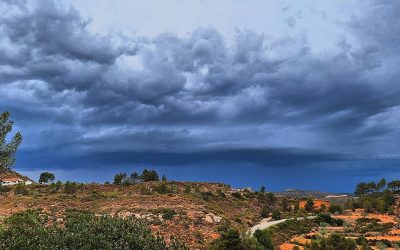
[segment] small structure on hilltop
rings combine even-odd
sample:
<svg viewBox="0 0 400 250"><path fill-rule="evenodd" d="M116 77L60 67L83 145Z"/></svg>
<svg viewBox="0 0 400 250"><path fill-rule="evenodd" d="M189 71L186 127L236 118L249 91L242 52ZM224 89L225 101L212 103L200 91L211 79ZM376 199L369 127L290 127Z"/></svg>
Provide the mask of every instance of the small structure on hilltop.
<svg viewBox="0 0 400 250"><path fill-rule="evenodd" d="M32 181L28 180L24 180L20 178L3 178L1 179L0 180L0 186L5 186L16 185L21 183L27 185L33 184L32 183Z"/></svg>

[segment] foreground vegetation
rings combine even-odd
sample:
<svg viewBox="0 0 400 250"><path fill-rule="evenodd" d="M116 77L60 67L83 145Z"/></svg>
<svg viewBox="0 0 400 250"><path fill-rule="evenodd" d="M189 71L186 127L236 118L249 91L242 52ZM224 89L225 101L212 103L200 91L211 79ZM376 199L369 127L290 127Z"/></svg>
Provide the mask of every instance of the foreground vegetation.
<svg viewBox="0 0 400 250"><path fill-rule="evenodd" d="M187 248L176 241L172 241L170 245L167 245L162 237L151 232L144 221L131 217L124 219L107 216L96 216L90 213L69 212L66 218L66 221L59 224L48 221L46 215L33 211L26 211L28 212L17 213L6 219L4 224L0 229L0 249L32 249L36 250L59 249L139 249L147 250L150 249L158 250L165 249L178 250Z"/></svg>

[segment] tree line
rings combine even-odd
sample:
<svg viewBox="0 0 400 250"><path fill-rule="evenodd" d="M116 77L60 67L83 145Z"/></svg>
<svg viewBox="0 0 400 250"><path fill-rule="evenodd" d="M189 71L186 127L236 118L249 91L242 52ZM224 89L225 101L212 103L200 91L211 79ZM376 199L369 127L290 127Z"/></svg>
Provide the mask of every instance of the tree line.
<svg viewBox="0 0 400 250"><path fill-rule="evenodd" d="M367 182L369 183L362 182L356 185L354 194L360 197L358 201L351 200L350 203L351 208L363 208L367 212L371 212L376 211L383 212L394 213L394 207L395 199L394 194L400 190L400 181L396 180L387 183L384 178L377 182Z"/></svg>
<svg viewBox="0 0 400 250"><path fill-rule="evenodd" d="M114 176L114 180L113 184L116 185L126 185L144 182L156 181L160 181L160 179L158 173L154 170L150 170L144 169L140 175L136 172L131 173L129 176L124 172L119 173ZM163 181L167 181L167 179L165 175L163 175L161 179Z"/></svg>

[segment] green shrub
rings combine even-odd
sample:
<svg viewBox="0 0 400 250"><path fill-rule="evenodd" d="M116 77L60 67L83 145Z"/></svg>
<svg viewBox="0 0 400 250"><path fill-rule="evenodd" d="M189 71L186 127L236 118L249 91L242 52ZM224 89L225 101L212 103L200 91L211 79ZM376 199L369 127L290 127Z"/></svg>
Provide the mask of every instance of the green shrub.
<svg viewBox="0 0 400 250"><path fill-rule="evenodd" d="M176 213L176 211L172 209L166 208L167 209L163 209L162 214L163 212L162 217L163 219L168 220L172 220L174 216Z"/></svg>
<svg viewBox="0 0 400 250"><path fill-rule="evenodd" d="M333 218L328 214L320 214L314 219L316 223L320 224L321 223L326 223L332 226L343 226L344 222L342 219L337 219Z"/></svg>
<svg viewBox="0 0 400 250"><path fill-rule="evenodd" d="M201 192L200 194L202 199L206 201L210 201L213 196L214 195L210 192Z"/></svg>
<svg viewBox="0 0 400 250"><path fill-rule="evenodd" d="M374 232L379 232L384 233L388 232L393 225L393 223L380 223L380 221L379 219L369 218L360 218L356 220L356 224L355 229L356 231L361 233Z"/></svg>
<svg viewBox="0 0 400 250"><path fill-rule="evenodd" d="M162 249L172 249L170 250L188 249L174 239L168 247L163 238L159 236L155 236L149 229L144 221L131 217L125 219L106 216L96 216L90 213L78 213L76 212L68 213L64 227L46 226L48 222L46 216L39 215L37 212L30 211L16 214L5 220L5 225L0 228L0 249L39 249L43 250L66 249L70 249L74 250L83 249L151 249L155 250Z"/></svg>
<svg viewBox="0 0 400 250"><path fill-rule="evenodd" d="M241 194L238 192L234 192L233 194L232 192L232 197L236 198L237 199L242 199L243 198Z"/></svg>
<svg viewBox="0 0 400 250"><path fill-rule="evenodd" d="M140 194L145 195L151 195L152 193L152 191L150 189L143 185L143 186L140 187Z"/></svg>
<svg viewBox="0 0 400 250"><path fill-rule="evenodd" d="M267 218L269 215L270 211L268 207L267 206L263 206L261 210L261 213L260 214L262 218Z"/></svg>
<svg viewBox="0 0 400 250"><path fill-rule="evenodd" d="M339 205L332 204L329 209L329 212L333 214L335 213L339 213L339 214L343 212L343 210L341 206Z"/></svg>
<svg viewBox="0 0 400 250"><path fill-rule="evenodd" d="M8 186L4 186L0 185L0 195L4 195L11 191L12 189Z"/></svg>
<svg viewBox="0 0 400 250"><path fill-rule="evenodd" d="M217 195L223 198L226 198L226 196L224 192L220 189L217 190Z"/></svg>
<svg viewBox="0 0 400 250"><path fill-rule="evenodd" d="M67 194L75 194L76 192L80 187L80 185L78 183L74 182L67 181L64 186L64 192Z"/></svg>
<svg viewBox="0 0 400 250"><path fill-rule="evenodd" d="M23 195L28 195L29 192L25 184L23 183L18 183L15 187L14 193L18 195L18 194Z"/></svg>
<svg viewBox="0 0 400 250"><path fill-rule="evenodd" d="M317 240L313 240L310 245L308 245L304 248L307 250L322 250L330 249L351 250L356 250L357 246L356 242L352 239L348 239L343 236L337 234L333 234L326 238L322 238Z"/></svg>
<svg viewBox="0 0 400 250"><path fill-rule="evenodd" d="M172 190L169 188L168 187L166 183L167 182L161 182L159 185L154 188L154 191L159 192L157 193L163 194L172 193Z"/></svg>
<svg viewBox="0 0 400 250"><path fill-rule="evenodd" d="M211 243L210 250L225 250L230 249L235 250L244 249L240 235L238 230L234 229L230 229L226 232L221 234L220 238L219 238L215 240Z"/></svg>
<svg viewBox="0 0 400 250"><path fill-rule="evenodd" d="M280 220L282 215L281 216L281 212L278 210L274 210L272 214L272 219L276 220Z"/></svg>
<svg viewBox="0 0 400 250"><path fill-rule="evenodd" d="M283 243L289 240L294 236L296 235L300 235L309 233L312 229L318 226L318 225L314 220L304 219L298 220L294 219L290 219L276 225L275 225L267 230L270 233L273 240L276 245L282 244Z"/></svg>
<svg viewBox="0 0 400 250"><path fill-rule="evenodd" d="M259 243L263 246L263 249L268 250L273 250L274 248L271 236L271 234L267 231L256 230L254 233L254 236Z"/></svg>

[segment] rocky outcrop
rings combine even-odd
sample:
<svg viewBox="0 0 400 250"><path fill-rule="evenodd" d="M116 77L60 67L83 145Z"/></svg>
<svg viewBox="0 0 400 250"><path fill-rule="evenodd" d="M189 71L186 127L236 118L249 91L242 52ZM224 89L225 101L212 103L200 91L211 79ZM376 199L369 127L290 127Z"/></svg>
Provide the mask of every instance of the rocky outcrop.
<svg viewBox="0 0 400 250"><path fill-rule="evenodd" d="M205 215L204 220L206 222L212 224L221 222L222 218L219 216L217 216L212 213L209 213Z"/></svg>

